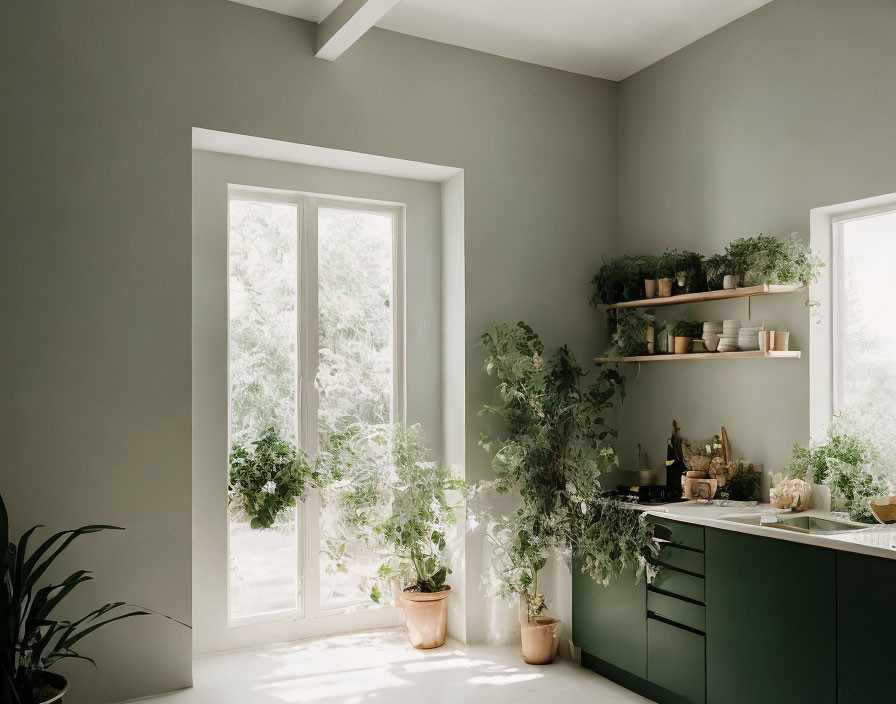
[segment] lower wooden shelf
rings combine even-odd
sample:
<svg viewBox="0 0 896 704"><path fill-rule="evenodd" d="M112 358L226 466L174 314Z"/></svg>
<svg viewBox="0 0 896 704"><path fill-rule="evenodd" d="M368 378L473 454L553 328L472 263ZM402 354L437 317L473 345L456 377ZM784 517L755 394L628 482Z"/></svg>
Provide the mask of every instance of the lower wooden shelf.
<svg viewBox="0 0 896 704"><path fill-rule="evenodd" d="M801 351L772 351L768 352L758 351L712 352L707 352L680 354L668 354L660 353L652 355L625 357L598 357L593 360L596 364L610 363L629 363L683 361L721 359L797 359L801 357Z"/></svg>

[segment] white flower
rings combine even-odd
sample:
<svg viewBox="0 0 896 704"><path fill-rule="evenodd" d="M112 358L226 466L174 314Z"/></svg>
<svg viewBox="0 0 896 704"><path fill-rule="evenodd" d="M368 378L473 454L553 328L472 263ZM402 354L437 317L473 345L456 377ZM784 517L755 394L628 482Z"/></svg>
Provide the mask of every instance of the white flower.
<svg viewBox="0 0 896 704"><path fill-rule="evenodd" d="M533 362L534 370L538 371L542 369L544 364L543 359L537 354L539 353L534 353L532 358Z"/></svg>

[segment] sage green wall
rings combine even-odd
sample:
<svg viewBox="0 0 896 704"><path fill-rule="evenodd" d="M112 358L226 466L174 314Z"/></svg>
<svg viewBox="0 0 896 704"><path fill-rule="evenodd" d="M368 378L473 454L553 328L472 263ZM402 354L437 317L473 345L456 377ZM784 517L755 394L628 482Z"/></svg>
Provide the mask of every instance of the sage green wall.
<svg viewBox="0 0 896 704"><path fill-rule="evenodd" d="M890 0L776 0L620 83L620 246L625 251L659 251L668 246L712 253L734 238L764 231L783 235L796 231L809 238L809 209L896 191L896 93L891 86L896 70L896 4ZM805 350L801 361L746 361L643 366L638 375L634 369L623 413L621 444L627 461L634 461L635 442L647 443L654 466L661 467L672 418L679 420L686 438L709 438L723 423L731 435L735 455L763 462L769 471L782 471L795 441L807 442L809 423L809 318L803 305L806 296L755 299L752 316L791 333L791 347ZM746 318L747 303L738 300L680 312L704 318Z"/></svg>
<svg viewBox="0 0 896 704"><path fill-rule="evenodd" d="M484 452L476 446L481 423L474 413L491 389L474 342L490 321L527 319L552 346L566 341L584 358L598 346L597 325L587 307L588 281L617 229L617 85L375 29L335 63L313 59L315 25L223 0L1 0L0 5L0 136L0 210L3 214L0 280L4 343L0 348L4 403L0 415L0 444L3 448L2 491L12 513L15 534L36 521L58 528L93 521L119 522L128 531L84 539L64 563L97 571L75 608L110 598L137 602L190 620L191 126L462 167L465 171L465 225L467 477L475 480L490 472ZM110 702L190 684L190 634L166 622L148 619L119 624L85 642L85 653L97 657L99 671L73 664L72 704ZM483 599L468 600L467 638L484 639ZM481 556L471 538L465 579L476 594Z"/></svg>

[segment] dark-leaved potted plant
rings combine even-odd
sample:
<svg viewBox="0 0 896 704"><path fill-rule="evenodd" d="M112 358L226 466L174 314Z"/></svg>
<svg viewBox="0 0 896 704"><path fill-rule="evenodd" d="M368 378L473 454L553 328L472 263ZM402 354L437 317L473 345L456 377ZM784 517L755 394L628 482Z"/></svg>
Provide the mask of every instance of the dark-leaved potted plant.
<svg viewBox="0 0 896 704"><path fill-rule="evenodd" d="M78 537L107 530L123 530L113 525L89 525L56 533L32 550L28 549L29 541L41 526L35 526L24 533L17 543L10 541L8 513L0 495L0 543L5 549L0 552L0 660L2 667L0 678L0 700L6 704L47 704L61 701L68 688L66 678L50 670L64 659L80 659L96 664L89 657L79 654L75 649L82 639L110 623L133 617L155 614L160 615L153 611L121 602L108 603L73 621L57 618L56 612L61 603L80 585L93 579L89 571L79 569L58 583L46 583L45 575L57 559Z"/></svg>

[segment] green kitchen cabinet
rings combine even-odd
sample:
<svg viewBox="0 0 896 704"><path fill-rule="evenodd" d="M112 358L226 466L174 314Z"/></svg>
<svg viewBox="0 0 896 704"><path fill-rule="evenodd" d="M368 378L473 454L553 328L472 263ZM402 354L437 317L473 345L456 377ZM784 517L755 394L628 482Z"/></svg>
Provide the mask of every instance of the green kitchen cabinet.
<svg viewBox="0 0 896 704"><path fill-rule="evenodd" d="M573 566L572 626L574 643L589 655L641 680L647 680L647 648L646 581L643 577L637 584L633 568L627 569L606 587L594 581L588 574L582 573L580 564L576 562Z"/></svg>
<svg viewBox="0 0 896 704"><path fill-rule="evenodd" d="M705 639L704 635L658 619L651 616L648 620L648 681L659 688L661 695L660 701L666 704L706 704L705 655Z"/></svg>
<svg viewBox="0 0 896 704"><path fill-rule="evenodd" d="M835 589L837 553L833 550L718 529L706 529L705 582L706 606L706 691L709 704L792 704L797 701L815 704L837 704L837 602Z"/></svg>
<svg viewBox="0 0 896 704"><path fill-rule="evenodd" d="M838 704L863 704L893 701L894 697L891 669L896 663L896 648L893 643L896 630L896 612L893 602L896 591L896 560L884 559L840 551L837 556L837 640Z"/></svg>

